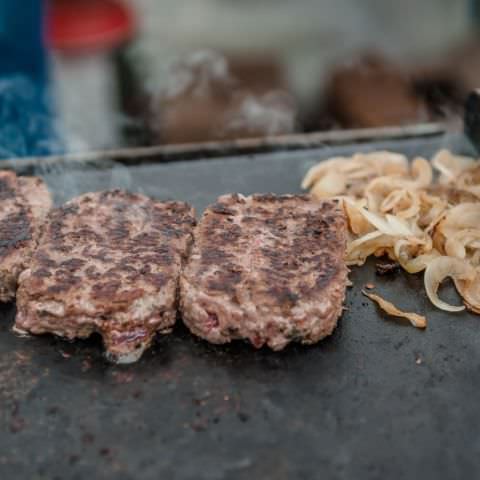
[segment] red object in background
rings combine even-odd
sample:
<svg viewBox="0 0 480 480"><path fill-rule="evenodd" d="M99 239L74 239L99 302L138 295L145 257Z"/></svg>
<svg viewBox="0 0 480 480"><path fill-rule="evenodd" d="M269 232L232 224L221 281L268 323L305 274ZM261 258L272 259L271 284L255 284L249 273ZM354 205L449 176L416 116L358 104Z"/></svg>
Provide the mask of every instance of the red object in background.
<svg viewBox="0 0 480 480"><path fill-rule="evenodd" d="M73 53L94 50L114 48L131 38L135 29L135 22L133 13L130 7L120 0L51 0L48 18L47 37L49 45L54 49Z"/></svg>

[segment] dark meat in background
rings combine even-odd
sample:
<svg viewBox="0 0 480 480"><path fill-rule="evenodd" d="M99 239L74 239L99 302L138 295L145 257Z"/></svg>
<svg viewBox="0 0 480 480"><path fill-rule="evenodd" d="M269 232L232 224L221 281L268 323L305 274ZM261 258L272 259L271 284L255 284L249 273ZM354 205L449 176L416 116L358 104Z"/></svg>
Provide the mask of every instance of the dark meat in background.
<svg viewBox="0 0 480 480"><path fill-rule="evenodd" d="M345 70L336 72L332 81L331 102L339 117L347 127L375 127L401 125L418 122L426 119L426 112L422 101L415 95L407 77L400 71L389 65L373 59L370 59L364 63Z"/></svg>
<svg viewBox="0 0 480 480"><path fill-rule="evenodd" d="M237 54L199 51L183 58L171 69L167 85L158 85L156 95L146 92L141 117L148 125L148 142L155 144L214 141L336 129L396 126L463 118L463 105L469 92L477 87L480 76L480 61L477 53L480 47L480 37L473 37L452 49L432 58L398 60L377 51L363 51L337 60L318 74L318 86L315 93L309 92L307 100L288 83L288 65L273 53Z"/></svg>
<svg viewBox="0 0 480 480"><path fill-rule="evenodd" d="M332 333L342 312L347 276L347 269L344 259L346 236L346 219L335 201L317 202L305 196L293 196L255 195L249 198L238 195L225 195L207 209L194 233L195 241L192 253L181 277L181 309L184 322L193 333L213 343L225 343L235 339L247 339L257 348L267 345L275 350L280 350L293 341L309 344L316 342Z"/></svg>
<svg viewBox="0 0 480 480"><path fill-rule="evenodd" d="M363 60L342 66L337 67L332 73L325 90L325 97L326 113L344 128L370 128L418 123L427 120L427 114L425 106L421 98L416 95L408 78L400 69L376 57L369 56Z"/></svg>
<svg viewBox="0 0 480 480"><path fill-rule="evenodd" d="M28 269L20 276L17 304L16 330L37 334L50 333L70 339L87 337L96 332L101 333L109 358L125 363L137 360L152 341L156 332L169 333L176 319L178 276L191 242L191 231L195 222L193 209L183 202L156 202L142 195L115 190L83 195L50 212L39 244Z"/></svg>
<svg viewBox="0 0 480 480"><path fill-rule="evenodd" d="M39 236L42 222L52 204L51 196L45 184L40 178L32 177L17 177L15 173L7 171L0 171L0 200L1 204L0 217L0 302L6 302L14 299L17 286L17 280L21 271L27 267Z"/></svg>
<svg viewBox="0 0 480 480"><path fill-rule="evenodd" d="M172 66L166 86L154 103L151 122L151 128L158 143L182 143L220 140L292 133L295 129L296 109L295 102L289 93L285 75L280 62L269 56L255 56L247 58L231 56L227 57L215 52L204 50L193 53Z"/></svg>
<svg viewBox="0 0 480 480"><path fill-rule="evenodd" d="M351 128L372 128L407 125L425 122L448 120L463 115L463 106L468 90L465 81L465 72L456 63L453 55L441 63L427 62L421 64L401 65L376 54L368 54L355 61L334 66L328 77L326 85L318 95L318 99L303 120L304 128L309 131Z"/></svg>

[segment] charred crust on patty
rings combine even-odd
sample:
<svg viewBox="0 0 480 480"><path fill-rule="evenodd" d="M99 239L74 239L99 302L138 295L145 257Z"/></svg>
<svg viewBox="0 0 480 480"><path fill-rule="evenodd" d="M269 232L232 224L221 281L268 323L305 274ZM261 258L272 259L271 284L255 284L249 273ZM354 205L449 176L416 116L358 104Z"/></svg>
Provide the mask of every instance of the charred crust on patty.
<svg viewBox="0 0 480 480"><path fill-rule="evenodd" d="M16 324L18 328L35 333L52 333L69 338L83 338L94 332L100 333L103 337L109 358L137 359L143 349L149 346L157 331L167 332L176 320L178 282L180 271L192 241L192 228L195 223L194 210L183 202L157 202L143 195L114 190L85 194L52 211L47 220L46 228L40 240L41 248L34 254L30 271L21 278L19 291ZM118 339L132 337L142 329L142 349L134 348L130 341Z"/></svg>
<svg viewBox="0 0 480 480"><path fill-rule="evenodd" d="M28 267L30 258L37 245L38 239L41 233L44 219L52 204L51 196L45 184L40 178L30 177L19 177L12 171L0 171L0 199L2 203L2 208L0 212L0 301L4 302L12 300L15 296L18 278L22 271Z"/></svg>
<svg viewBox="0 0 480 480"><path fill-rule="evenodd" d="M246 339L258 348L266 344L276 350L282 349L291 341L314 343L332 332L342 311L347 279L347 268L344 260L347 229L345 214L336 201L319 202L308 196L262 194L245 197L235 194L222 196L206 210L194 233L195 241L191 255L181 278L181 308L184 321L193 333L214 343L223 343L236 339Z"/></svg>

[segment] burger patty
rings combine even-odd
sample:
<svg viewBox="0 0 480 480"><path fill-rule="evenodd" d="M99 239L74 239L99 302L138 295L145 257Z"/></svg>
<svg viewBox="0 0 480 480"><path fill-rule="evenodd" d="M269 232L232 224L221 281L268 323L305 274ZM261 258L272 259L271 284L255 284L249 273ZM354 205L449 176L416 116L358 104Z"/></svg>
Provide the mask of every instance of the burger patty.
<svg viewBox="0 0 480 480"><path fill-rule="evenodd" d="M192 240L192 230L195 222L193 209L187 204L179 202L157 202L142 195L117 190L85 194L50 212L40 241L29 268L20 275L15 330L35 334L50 333L70 339L87 337L97 331L103 338L108 358L119 363L129 363L137 360L151 343L156 332L166 333L170 331L176 320L178 283L180 271Z"/></svg>
<svg viewBox="0 0 480 480"><path fill-rule="evenodd" d="M291 341L312 344L332 333L342 312L348 272L344 259L346 244L347 225L345 215L336 201L316 201L306 196L292 196L256 195L249 197L238 195L225 195L207 209L194 233L195 242L191 255L181 276L181 310L184 322L193 333L213 343L221 344L236 339L247 339L257 348L267 345L275 350L281 350Z"/></svg>
<svg viewBox="0 0 480 480"><path fill-rule="evenodd" d="M20 273L28 264L36 245L40 232L42 223L52 204L51 196L45 184L39 177L17 177L15 173L8 171L0 171L0 302L7 302L14 299L17 287L17 281Z"/></svg>

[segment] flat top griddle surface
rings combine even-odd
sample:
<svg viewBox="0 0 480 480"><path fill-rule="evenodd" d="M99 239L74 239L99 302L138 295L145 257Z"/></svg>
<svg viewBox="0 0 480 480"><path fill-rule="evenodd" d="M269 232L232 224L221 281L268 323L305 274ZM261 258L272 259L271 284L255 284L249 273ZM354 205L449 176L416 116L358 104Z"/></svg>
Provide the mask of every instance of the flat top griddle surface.
<svg viewBox="0 0 480 480"><path fill-rule="evenodd" d="M347 308L334 335L313 347L291 346L279 354L239 343L218 347L192 337L179 322L173 335L161 337L139 363L123 367L105 363L99 338L69 343L50 336L22 339L9 332L14 318L14 305L1 306L0 339L0 479L178 479L193 480L282 479L474 478L480 467L480 419L478 401L480 394L480 317L465 313L450 315L432 308L424 294L422 278L401 273L377 278L373 261L350 275L355 286L348 291ZM189 201L200 211L223 192L297 192L304 172L320 158L374 148L365 145L231 159L220 159L97 170L41 170L59 202L83 192L114 187L127 188L161 198L175 198ZM425 332L385 316L360 293L363 285L374 282L378 292L408 310L426 314L430 323ZM429 155L442 146L442 141L430 140L377 145L408 153ZM441 291L447 299L458 301L450 287Z"/></svg>

